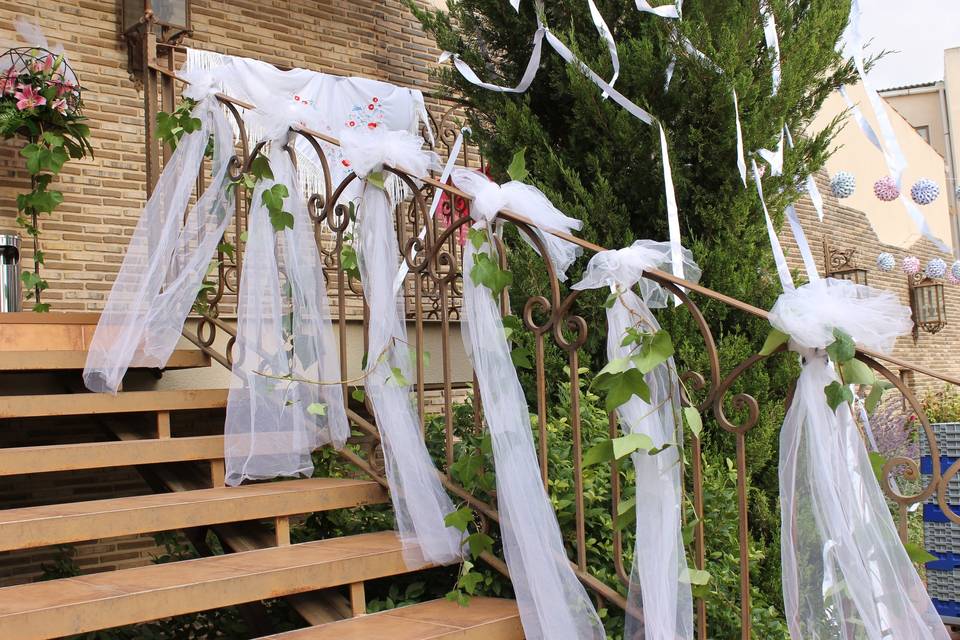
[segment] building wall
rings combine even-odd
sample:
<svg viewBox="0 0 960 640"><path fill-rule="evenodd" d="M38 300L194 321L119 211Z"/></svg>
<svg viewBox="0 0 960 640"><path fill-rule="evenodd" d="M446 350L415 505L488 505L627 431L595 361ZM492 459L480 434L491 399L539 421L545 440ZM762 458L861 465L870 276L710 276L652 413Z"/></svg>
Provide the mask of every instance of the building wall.
<svg viewBox="0 0 960 640"><path fill-rule="evenodd" d="M921 237L899 201L885 203L874 197L873 182L889 173L882 154L869 141L850 116L833 142L833 154L825 166L830 176L842 170L853 173L857 182L855 195L844 201L845 205L864 212L880 241L905 250ZM953 238L946 191L946 177L943 157L917 134L912 125L893 109L888 107L887 112L904 153L908 160L908 167L903 176L903 190L909 198L909 188L920 178L929 178L938 184L942 195L933 204L919 208L933 232L947 244L952 246ZM827 100L809 128L814 132L822 130L836 117L847 112L847 104L835 91ZM862 112L879 134L879 128L863 87L859 85L846 87L851 100L860 106Z"/></svg>
<svg viewBox="0 0 960 640"><path fill-rule="evenodd" d="M947 118L947 124L952 152L951 158L954 164L954 174L949 189L954 199L955 205L960 204L960 197L957 196L956 189L960 182L960 128L960 76L960 47L949 49L944 52L944 83Z"/></svg>
<svg viewBox="0 0 960 640"><path fill-rule="evenodd" d="M930 146L942 157L946 158L946 147L943 122L939 92L939 87L936 83L932 85L888 92L883 92L884 98L893 109L916 129L924 126L928 127Z"/></svg>

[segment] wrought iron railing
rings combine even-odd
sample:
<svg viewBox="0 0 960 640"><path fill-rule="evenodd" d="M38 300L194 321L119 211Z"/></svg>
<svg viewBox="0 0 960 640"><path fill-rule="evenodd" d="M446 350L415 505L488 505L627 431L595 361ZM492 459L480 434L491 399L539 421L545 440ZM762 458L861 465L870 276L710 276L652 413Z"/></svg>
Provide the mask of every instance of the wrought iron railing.
<svg viewBox="0 0 960 640"><path fill-rule="evenodd" d="M459 353L451 343L451 332L458 322L462 252L458 238L470 218L453 216L448 226L426 215L435 189L443 190L455 215L459 202L470 202L469 195L429 177L419 181L396 167L385 169L403 181L414 195L397 209L397 234L411 273L407 286L407 312L415 328L413 339L416 375L413 391L423 417L427 392L442 392L441 427L426 437L443 438L440 473L446 489L473 508L485 527L500 520L495 500L475 495L456 482L450 471L455 462L455 448L462 434L456 433L454 415L455 396L450 364ZM548 380L545 354L551 341L566 358L570 401L569 419L573 473L574 513L571 541L572 563L579 578L599 599L624 609L624 588L629 578L621 533L613 532L615 582L593 575L589 569L582 465L584 451L580 407L583 391L579 357L590 330L577 308L581 292L563 290L548 260L543 267L550 294L530 297L523 306L520 320L533 336L531 376L535 401L533 424L540 450L540 471L547 484L553 471L547 458L549 393L556 381ZM731 391L744 374L767 357L783 357L784 346L770 356L753 355L724 373L713 331L702 310L702 302L718 303L759 318L766 318L767 311L655 269L645 274L679 299L699 331L708 364L705 371L688 371L681 374L689 393L682 399L713 419L734 440L740 571L739 600L742 638L751 638L751 575L747 436L759 421L760 405L750 393ZM902 494L894 476L917 485L921 475L916 459L893 457L882 470L882 488L893 506L901 537L906 540L909 508L935 495L947 518L960 524L960 517L947 503L947 484L960 470L960 459L941 472L941 457L932 428L919 400L898 373L908 369L950 385L960 385L958 379L892 357L861 350L856 357L895 387L915 414L933 461L930 480L909 494ZM342 379L347 380L348 349L346 323L368 320L360 286L343 270L342 253L350 222L346 207L337 204L340 192L356 177L351 174L339 185L332 184L328 172L323 192L310 197L309 204L324 262L334 319L338 326ZM240 284L246 197L238 196L236 224L230 234L237 247L234 259L220 252L216 284L193 331L184 334L220 363L229 368L235 328L219 316ZM352 440L360 449L346 447L340 454L362 471L387 487L379 450L379 435L365 401L352 401L347 415L363 436ZM688 432L685 487L697 515L705 512L701 439ZM431 322L439 324L442 352L432 356L432 366L441 372L442 383L430 388L425 381L424 326ZM240 136L233 172L238 179L260 148L249 148L237 109L250 107L222 95L221 99L237 120ZM703 570L707 563L707 534L703 518L698 518L688 553L692 565ZM617 462L609 466L612 520L616 520L622 488ZM320 143L338 144L335 139L307 129L291 132L310 141L322 166L326 167ZM707 639L710 614L702 597L696 600L698 637ZM505 209L499 216L533 238L530 220ZM475 392L471 397L475 433L482 431L483 399ZM580 238L555 233L591 253L604 249ZM481 557L506 576L506 564L487 551ZM229 337L225 351L214 346L220 331ZM609 415L609 436L617 435L616 416ZM508 298L504 292L501 308L509 314ZM441 132L439 140L449 142L453 138ZM348 384L344 383L344 397L350 398ZM156 69L165 77L170 70Z"/></svg>

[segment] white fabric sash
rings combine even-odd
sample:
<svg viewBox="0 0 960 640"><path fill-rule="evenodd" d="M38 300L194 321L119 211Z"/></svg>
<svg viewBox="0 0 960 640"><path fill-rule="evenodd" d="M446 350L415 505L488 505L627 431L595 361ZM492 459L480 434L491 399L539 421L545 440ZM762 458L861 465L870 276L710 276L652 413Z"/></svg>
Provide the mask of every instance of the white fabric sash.
<svg viewBox="0 0 960 640"><path fill-rule="evenodd" d="M116 393L129 366L164 368L180 337L183 325L194 301L215 249L235 212L233 194L227 190L229 162L234 153L231 128L214 95L190 94L200 100L191 115L201 120L200 129L183 137L164 169L154 191L143 210L91 342L83 375L84 383L90 391ZM215 143L209 185L190 210L185 222L183 215L189 204L211 135Z"/></svg>
<svg viewBox="0 0 960 640"><path fill-rule="evenodd" d="M340 449L350 434L340 382L341 368L329 311L323 265L294 163L285 145L290 124L278 127L282 133L271 141L269 158L273 179L264 178L253 192L239 293L237 330L225 426L226 484L236 485L247 479L260 480L283 476L312 476L312 451L326 443ZM283 208L294 216L294 227L275 232L261 195L275 185L285 185L289 193Z"/></svg>
<svg viewBox="0 0 960 640"><path fill-rule="evenodd" d="M436 155L422 150L423 139L404 131L370 131L344 130L340 135L343 154L364 183L358 210L355 234L362 282L369 313L368 346L365 387L372 404L381 439L393 507L408 566L415 567L425 563L447 564L461 559L463 539L459 531L444 524L445 517L455 509L442 485L422 437L419 418L411 401L408 379L412 379L405 319L401 315L402 304L393 286L401 255L397 240L393 215L394 204L385 191L369 183L366 178L386 165L403 169L413 176L423 176L438 163Z"/></svg>
<svg viewBox="0 0 960 640"><path fill-rule="evenodd" d="M827 278L782 294L770 314L771 325L791 336L790 348L802 356L803 368L780 435L780 484L783 593L787 623L793 639L825 638L883 640L948 640L948 635L901 542L849 406L843 405L833 412L825 401L824 388L838 379L824 348L834 340L833 329L844 330L861 346L885 352L912 327L909 309L900 304L893 293L877 291L851 282Z"/></svg>
<svg viewBox="0 0 960 640"><path fill-rule="evenodd" d="M606 634L590 599L574 572L565 551L556 515L542 482L531 432L528 406L514 366L502 322L498 303L487 286L475 284L470 275L477 251L490 251L489 241L478 250L469 241L466 246L463 267L465 321L463 335L464 345L472 362L484 403L484 418L490 432L496 471L498 508L501 515L502 542L526 637L530 640L604 640ZM544 229L566 231L577 228L579 223L554 209L545 196L533 187L515 181L501 187L479 174L461 170L454 173L454 184L472 196L471 215L477 222L475 229L488 229L500 209L506 208L529 217ZM547 245L551 261L558 267L567 264L567 258L555 256L552 251L565 241L554 238ZM566 256L575 255L575 250L563 251Z"/></svg>
<svg viewBox="0 0 960 640"><path fill-rule="evenodd" d="M630 576L625 637L653 640L691 640L694 636L692 598L682 534L681 427L679 386L673 358L645 376L650 389L650 403L634 396L616 410L623 435L642 434L649 436L656 448L668 447L652 457L645 451L634 452L636 530L634 558ZM643 277L644 271L670 264L668 243L639 240L629 247L597 253L590 261L583 278L573 289L609 287L619 297L607 310L607 356L611 360L632 356L633 345L621 345L627 329L634 328L645 333L657 332L661 327L649 308L664 305L667 297L659 285ZM688 250L684 249L685 271L691 280L698 281L700 271ZM641 286L642 299L631 290L638 282Z"/></svg>

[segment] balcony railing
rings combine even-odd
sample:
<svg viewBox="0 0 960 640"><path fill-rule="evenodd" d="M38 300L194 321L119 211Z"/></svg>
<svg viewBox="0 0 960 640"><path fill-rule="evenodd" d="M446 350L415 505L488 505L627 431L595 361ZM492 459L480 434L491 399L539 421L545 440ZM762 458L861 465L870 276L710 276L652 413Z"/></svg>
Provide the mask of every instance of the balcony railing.
<svg viewBox="0 0 960 640"><path fill-rule="evenodd" d="M458 322L462 276L459 232L471 220L454 216L449 226L427 216L428 205L437 189L447 192L451 208L471 199L466 193L432 178L417 180L396 167L385 169L402 179L414 195L396 211L398 239L411 273L406 286L408 319L415 325L413 348L416 373L414 391L422 420L426 403L424 328L427 323L439 323L442 352L433 355L431 366L442 372L442 406L439 419L424 427L427 440L442 440L439 465L443 483L450 492L475 510L482 529L500 520L495 497L474 494L455 481L451 469L466 434L456 424L451 362L460 352L451 343L451 331ZM574 515L570 531L565 531L578 577L597 598L622 609L629 575L621 532L612 531L614 578L592 575L588 563L587 508L584 495L583 458L585 444L580 409L584 389L579 357L591 329L578 311L580 291L566 291L554 276L548 283L549 295L531 297L522 305L521 322L533 337L532 387L535 400L533 425L539 446L541 474L546 485L555 477L546 452L552 435L548 429L549 391L561 383L570 390L569 447L573 472ZM741 637L751 638L750 513L748 434L758 424L761 408L750 392L732 392L745 373L768 357L783 357L783 346L771 356L753 355L724 372L710 323L701 308L704 302L718 303L759 318L767 318L765 310L655 269L645 274L678 298L698 329L708 365L704 371L684 371L684 404L696 406L705 417L712 415L705 428L719 428L733 440L740 583L739 594ZM915 413L933 461L931 480L908 494L901 493L894 476L918 486L920 471L916 460L900 457L890 459L882 471L882 487L892 506L901 537L906 540L909 508L935 495L947 518L960 524L960 516L947 505L947 484L960 470L960 459L942 472L936 438L921 403L899 374L906 369L950 385L960 385L960 380L892 357L861 350L855 356L898 390L904 402ZM348 379L347 322L368 319L361 286L344 272L341 255L350 224L347 208L337 203L339 193L356 176L350 175L339 186L326 179L323 191L308 199L317 241L323 256L332 308L338 328L342 379ZM245 197L238 195L236 223L226 238L236 245L235 258L220 253L215 283L194 331L184 334L224 366L230 367L235 328L221 317L232 305L239 285L246 223ZM366 400L352 402L347 414L360 433L340 454L359 470L387 487L387 482L378 450L379 434ZM705 513L704 471L699 437L687 432L685 489L697 515ZM238 109L251 107L223 95L220 99L236 119L240 133L233 173L238 179L260 149L249 148ZM707 570L707 531L702 517L697 518L688 555L692 566ZM549 380L545 354L551 341L566 359L565 380ZM609 464L610 501L609 512L615 522L622 491L621 471L616 462ZM336 139L307 129L290 132L308 139L324 163L320 143L338 144ZM703 598L696 599L698 637L707 638L710 613ZM483 398L474 392L469 398L473 408L472 435L482 434ZM503 210L499 216L525 232L532 231L529 219ZM438 141L450 143L453 118L444 113ZM587 254L604 249L576 237L555 234L582 247ZM495 569L507 575L506 564L492 553L481 556ZM221 331L229 337L224 351L214 346ZM617 436L616 415L609 415L609 437ZM165 82L173 82L169 69L153 68ZM511 313L506 291L501 299L503 314ZM416 234L425 227L426 235L419 241ZM344 383L344 398L350 398L348 385ZM554 272L544 265L545 278ZM500 251L504 263L509 252Z"/></svg>

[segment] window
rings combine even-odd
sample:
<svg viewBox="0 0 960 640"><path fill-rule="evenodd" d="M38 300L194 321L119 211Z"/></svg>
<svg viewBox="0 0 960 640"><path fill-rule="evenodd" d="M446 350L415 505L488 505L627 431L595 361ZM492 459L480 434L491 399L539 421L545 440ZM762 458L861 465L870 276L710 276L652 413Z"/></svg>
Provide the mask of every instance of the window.
<svg viewBox="0 0 960 640"><path fill-rule="evenodd" d="M923 125L925 126L921 126L915 127L915 130L920 137L928 144L930 143L930 139L929 126Z"/></svg>

